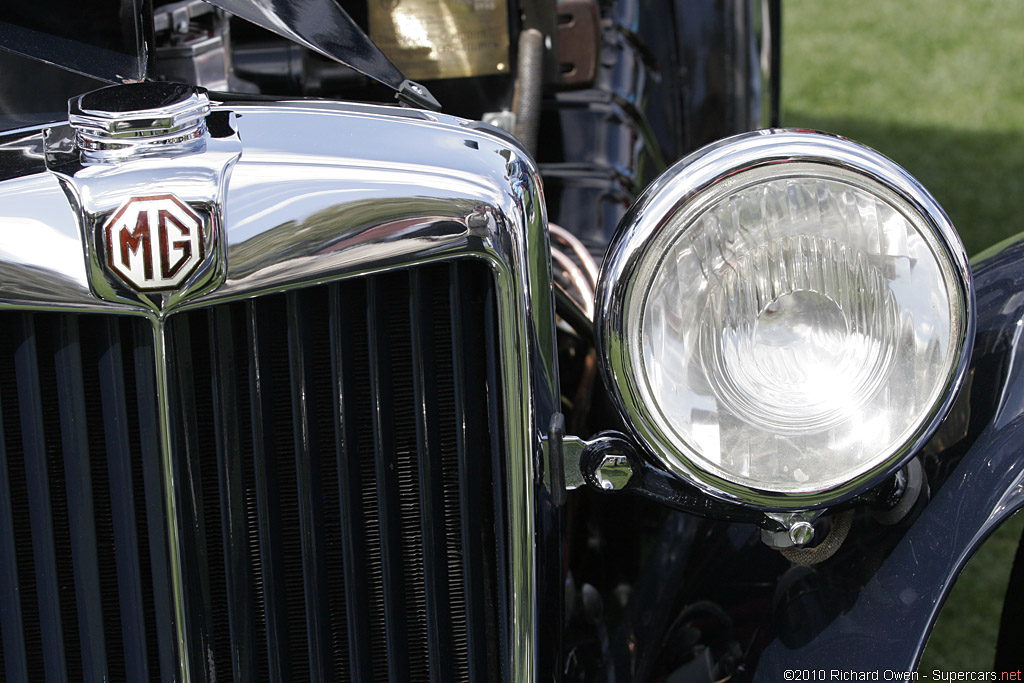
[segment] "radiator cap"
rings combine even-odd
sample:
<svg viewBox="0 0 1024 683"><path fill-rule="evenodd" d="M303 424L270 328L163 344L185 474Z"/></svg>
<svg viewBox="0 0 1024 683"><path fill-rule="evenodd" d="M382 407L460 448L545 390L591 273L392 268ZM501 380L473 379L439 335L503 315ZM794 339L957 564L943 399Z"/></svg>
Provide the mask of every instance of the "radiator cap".
<svg viewBox="0 0 1024 683"><path fill-rule="evenodd" d="M196 86L165 82L144 82L105 87L71 99L69 103L69 122L75 131L76 144L87 159L94 161L119 160L140 156L167 155L201 150L206 128L206 117L210 110L210 102L206 89Z"/></svg>

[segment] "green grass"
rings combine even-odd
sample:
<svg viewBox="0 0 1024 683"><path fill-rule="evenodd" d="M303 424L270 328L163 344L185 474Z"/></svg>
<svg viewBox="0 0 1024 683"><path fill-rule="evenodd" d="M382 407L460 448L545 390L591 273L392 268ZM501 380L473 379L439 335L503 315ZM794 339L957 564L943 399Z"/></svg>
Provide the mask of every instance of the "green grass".
<svg viewBox="0 0 1024 683"><path fill-rule="evenodd" d="M877 149L905 167L929 189L953 220L971 255L1024 229L1024 3L1007 0L899 0L865 0L845 4L820 0L787 0L784 4L782 124L786 126L815 128L841 134ZM997 532L966 568L942 612L923 659L920 670L988 670L991 666L1003 595L1024 518L1021 514Z"/></svg>
<svg viewBox="0 0 1024 683"><path fill-rule="evenodd" d="M992 669L1002 604L1013 560L1024 524L1024 514L1017 514L994 533L971 560L959 578L944 606L918 669L929 674L934 668L946 671L983 671Z"/></svg>
<svg viewBox="0 0 1024 683"><path fill-rule="evenodd" d="M1022 186L1024 182L1024 3L1008 1L893 1L869 0L853 3L795 0L784 2L782 123L787 126L816 128L841 134L871 146L898 162L928 187L953 220L971 254L1024 229Z"/></svg>

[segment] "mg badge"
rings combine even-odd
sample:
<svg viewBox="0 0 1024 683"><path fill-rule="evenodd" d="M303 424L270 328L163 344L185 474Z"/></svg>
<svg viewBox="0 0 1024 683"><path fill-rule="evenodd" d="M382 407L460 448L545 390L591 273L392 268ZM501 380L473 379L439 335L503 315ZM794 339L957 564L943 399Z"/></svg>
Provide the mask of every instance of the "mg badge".
<svg viewBox="0 0 1024 683"><path fill-rule="evenodd" d="M164 291L177 289L191 276L202 262L208 250L204 233L202 218L190 207L173 194L130 198L108 220L103 229L108 267L127 284L138 291Z"/></svg>

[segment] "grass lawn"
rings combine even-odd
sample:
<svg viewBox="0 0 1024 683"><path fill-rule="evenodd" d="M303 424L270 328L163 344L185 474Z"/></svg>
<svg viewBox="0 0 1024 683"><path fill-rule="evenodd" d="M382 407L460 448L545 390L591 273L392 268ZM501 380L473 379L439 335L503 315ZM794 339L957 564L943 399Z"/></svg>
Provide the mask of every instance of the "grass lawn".
<svg viewBox="0 0 1024 683"><path fill-rule="evenodd" d="M1024 34L1024 3L1007 0L913 0L836 3L819 0L788 0L784 2L782 123L786 126L815 128L841 134L873 147L898 162L928 187L953 220L971 255L1024 229ZM1024 520L1021 514L994 536L968 566L946 604L922 662L921 671L930 674L931 670L990 670L1005 585Z"/></svg>
<svg viewBox="0 0 1024 683"><path fill-rule="evenodd" d="M842 3L806 0L787 0L784 4L782 125L818 128L850 137L877 149L905 167L928 188L947 211L972 254L1005 237L1024 230L1024 64L1024 3L1001 0L913 0Z"/></svg>

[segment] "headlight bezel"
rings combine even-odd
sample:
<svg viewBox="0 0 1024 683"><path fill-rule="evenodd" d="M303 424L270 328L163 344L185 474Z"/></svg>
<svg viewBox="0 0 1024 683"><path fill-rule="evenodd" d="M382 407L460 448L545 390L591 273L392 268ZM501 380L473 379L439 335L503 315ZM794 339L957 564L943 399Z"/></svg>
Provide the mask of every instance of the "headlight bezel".
<svg viewBox="0 0 1024 683"><path fill-rule="evenodd" d="M966 253L948 217L924 187L906 171L876 151L840 137L814 131L776 129L743 134L726 139L690 154L660 176L641 196L623 218L608 251L597 291L596 338L604 379L630 431L661 466L716 498L768 511L805 510L837 505L881 483L909 460L932 435L949 410L965 375L972 348L975 322L973 286ZM774 167L783 175L794 164L814 164L859 177L892 193L925 224L955 273L956 304L962 312L956 325L957 356L934 405L900 448L861 474L824 489L807 492L782 492L730 481L701 467L665 435L654 417L659 408L643 401L638 369L634 364L628 347L625 312L636 288L650 286L634 277L663 232L673 229L674 217L709 199L715 185L745 171Z"/></svg>

